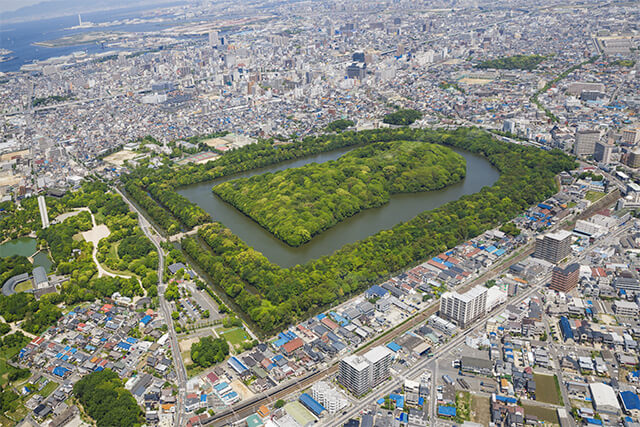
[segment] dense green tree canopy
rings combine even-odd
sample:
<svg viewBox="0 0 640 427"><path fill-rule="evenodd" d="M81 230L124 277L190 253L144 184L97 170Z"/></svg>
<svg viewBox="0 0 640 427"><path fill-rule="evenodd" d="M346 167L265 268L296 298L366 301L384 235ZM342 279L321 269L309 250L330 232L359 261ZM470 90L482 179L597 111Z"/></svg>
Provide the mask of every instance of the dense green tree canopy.
<svg viewBox="0 0 640 427"><path fill-rule="evenodd" d="M383 122L387 124L403 126L407 126L422 118L422 113L416 110L410 109L401 109L391 113L386 114L383 118Z"/></svg>
<svg viewBox="0 0 640 427"><path fill-rule="evenodd" d="M96 422L97 426L102 427L125 426L136 426L141 425L143 421L142 412L130 391L126 390L117 375L109 369L88 374L76 383L73 388L73 393L83 406L85 410Z"/></svg>
<svg viewBox="0 0 640 427"><path fill-rule="evenodd" d="M351 120L345 119L339 119L329 123L326 127L326 131L329 132L340 132L346 129L355 125L355 124L356 123Z"/></svg>
<svg viewBox="0 0 640 427"><path fill-rule="evenodd" d="M24 273L29 273L33 270L33 266L27 257L16 255L7 257L0 258L0 286L2 286L6 280L16 275Z"/></svg>
<svg viewBox="0 0 640 427"><path fill-rule="evenodd" d="M575 168L575 162L558 150L546 151L535 148L497 141L487 132L477 129L462 128L452 131L440 131L401 128L357 133L344 132L336 137L372 142L378 141L413 140L452 146L483 155L502 173L499 179L492 187L485 187L478 193L466 196L433 210L424 212L411 220L344 247L329 256L287 269L272 264L266 257L249 247L222 224L216 223L199 228L198 234L210 250L204 250L196 238L190 237L182 240L183 248L242 311L265 333L272 333L296 320L318 312L328 306L359 292L388 275L445 250L509 220L532 204L544 200L557 191L554 177L558 172Z"/></svg>
<svg viewBox="0 0 640 427"><path fill-rule="evenodd" d="M213 188L214 192L291 246L298 246L309 241L313 236L362 210L383 205L388 202L391 194L435 190L459 181L466 175L466 164L464 158L448 148L418 141L397 141L376 143L358 148L336 160L319 164L313 163L302 167L225 182Z"/></svg>
<svg viewBox="0 0 640 427"><path fill-rule="evenodd" d="M486 60L476 65L476 68L483 69L507 69L533 70L548 57L540 55L515 55L513 56Z"/></svg>
<svg viewBox="0 0 640 427"><path fill-rule="evenodd" d="M193 344L190 350L190 356L193 362L197 365L206 368L223 361L229 353L229 346L227 342L224 338L214 338L210 336L201 338L198 342Z"/></svg>

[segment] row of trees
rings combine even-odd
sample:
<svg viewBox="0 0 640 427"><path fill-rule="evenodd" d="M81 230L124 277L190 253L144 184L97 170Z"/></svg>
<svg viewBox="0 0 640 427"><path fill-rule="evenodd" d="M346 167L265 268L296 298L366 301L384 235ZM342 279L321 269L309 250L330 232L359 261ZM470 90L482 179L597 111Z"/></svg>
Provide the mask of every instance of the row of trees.
<svg viewBox="0 0 640 427"><path fill-rule="evenodd" d="M151 197L148 194L138 182L131 180L126 183L125 188L130 197L134 199L139 206L145 210L154 221L159 226L170 234L175 234L180 231L180 222L164 208L158 205L156 201Z"/></svg>
<svg viewBox="0 0 640 427"><path fill-rule="evenodd" d="M366 287L399 270L450 248L512 218L532 204L544 200L557 190L554 178L558 172L575 168L575 162L558 150L547 151L495 141L487 132L473 128L463 128L452 131L441 131L403 128L392 130L380 130L374 134L378 140L414 140L447 145L484 155L501 172L501 176L492 187L485 187L479 192L448 203L434 210L424 212L411 220L344 247L329 256L287 269L272 264L266 257L249 247L222 224L216 223L199 228L199 237L207 244L209 251L203 251L195 237L182 240L183 248L266 334L273 333L297 319L307 317L338 301L363 291Z"/></svg>
<svg viewBox="0 0 640 427"><path fill-rule="evenodd" d="M358 148L336 160L319 164L313 163L301 167L226 182L212 188L215 193L253 219L277 237L292 246L298 246L307 242L314 236L362 210L383 205L389 201L390 194L436 190L461 180L466 175L466 164L464 158L448 148L418 141L397 141L376 143Z"/></svg>
<svg viewBox="0 0 640 427"><path fill-rule="evenodd" d="M476 65L476 68L483 69L502 69L513 70L511 69L527 70L531 71L537 68L540 63L548 58L545 56L535 54L533 55L517 55L493 59L484 61Z"/></svg>
<svg viewBox="0 0 640 427"><path fill-rule="evenodd" d="M73 390L74 395L82 405L87 414L95 420L98 427L129 426L143 425L143 414L141 409L137 404L131 392L125 389L117 374L108 369L84 376L74 385Z"/></svg>

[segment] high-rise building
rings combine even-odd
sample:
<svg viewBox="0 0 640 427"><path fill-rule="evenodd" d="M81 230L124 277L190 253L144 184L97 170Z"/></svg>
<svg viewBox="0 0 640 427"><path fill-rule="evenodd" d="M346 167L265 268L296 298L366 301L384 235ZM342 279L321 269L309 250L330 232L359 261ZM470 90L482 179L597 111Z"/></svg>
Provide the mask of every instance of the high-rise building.
<svg viewBox="0 0 640 427"><path fill-rule="evenodd" d="M352 63L352 64L348 66L346 71L347 73L347 78L364 79L366 76L366 63L359 65L356 63Z"/></svg>
<svg viewBox="0 0 640 427"><path fill-rule="evenodd" d="M577 156L584 156L593 155L595 151L595 147L600 138L600 132L596 130L580 130L576 132L574 145L573 148L573 154Z"/></svg>
<svg viewBox="0 0 640 427"><path fill-rule="evenodd" d="M606 164L610 163L611 159L611 155L615 146L609 142L598 141L595 146L594 159L598 162Z"/></svg>
<svg viewBox="0 0 640 427"><path fill-rule="evenodd" d="M631 151L627 154L626 160L626 164L631 168L639 168L640 166L640 149L636 149Z"/></svg>
<svg viewBox="0 0 640 427"><path fill-rule="evenodd" d="M218 31L214 31L216 30L209 32L208 36L209 40L209 46L214 47L215 47L218 45L219 41L219 35Z"/></svg>
<svg viewBox="0 0 640 427"><path fill-rule="evenodd" d="M534 257L542 259L555 264L559 263L563 259L567 257L571 252L571 233L565 230L561 230L556 232L537 237L535 247Z"/></svg>
<svg viewBox="0 0 640 427"><path fill-rule="evenodd" d="M352 55L352 60L355 62L360 62L364 63L365 61L365 56L364 52L354 52Z"/></svg>
<svg viewBox="0 0 640 427"><path fill-rule="evenodd" d="M356 355L350 355L340 361L339 374L339 382L355 395L360 396L371 390L371 370L370 365L364 357Z"/></svg>
<svg viewBox="0 0 640 427"><path fill-rule="evenodd" d="M566 293L576 287L578 283L580 266L579 264L573 263L563 268L557 266L553 268L550 289Z"/></svg>
<svg viewBox="0 0 640 427"><path fill-rule="evenodd" d="M379 346L373 348L362 356L354 355L348 356L341 360L339 368L339 382L355 395L360 396L364 394L381 383L389 377L392 358L392 352L386 347Z"/></svg>
<svg viewBox="0 0 640 427"><path fill-rule="evenodd" d="M633 145L640 143L640 128L635 128L637 129L626 129L622 130L622 142L626 144Z"/></svg>
<svg viewBox="0 0 640 427"><path fill-rule="evenodd" d="M464 327L468 324L486 313L487 301L487 288L483 286L478 285L464 294L460 294L456 292L447 292L442 294L440 302L440 316L446 319L449 319L457 323L459 327Z"/></svg>

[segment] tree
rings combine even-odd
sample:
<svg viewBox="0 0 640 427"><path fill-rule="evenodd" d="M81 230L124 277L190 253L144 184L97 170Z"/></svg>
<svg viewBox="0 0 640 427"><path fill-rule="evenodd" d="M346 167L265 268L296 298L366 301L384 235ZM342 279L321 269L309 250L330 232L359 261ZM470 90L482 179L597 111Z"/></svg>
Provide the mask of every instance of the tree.
<svg viewBox="0 0 640 427"><path fill-rule="evenodd" d="M229 346L227 342L224 338L214 338L209 336L200 339L199 341L191 346L190 355L193 362L197 365L206 368L223 361L229 353Z"/></svg>
<svg viewBox="0 0 640 427"><path fill-rule="evenodd" d="M534 70L542 62L548 58L546 56L536 55L515 55L513 56L486 60L476 65L476 68L483 69L506 69Z"/></svg>
<svg viewBox="0 0 640 427"><path fill-rule="evenodd" d="M346 129L355 125L355 124L356 123L351 120L345 119L338 119L328 124L325 129L328 132L338 132L338 133Z"/></svg>
<svg viewBox="0 0 640 427"><path fill-rule="evenodd" d="M416 121L422 118L422 113L416 110L410 109L400 109L395 112L387 114L383 117L383 122L387 124L403 126L407 126L412 124Z"/></svg>
<svg viewBox="0 0 640 427"><path fill-rule="evenodd" d="M283 399L279 399L275 402L274 407L277 409L282 408L286 403Z"/></svg>
<svg viewBox="0 0 640 427"><path fill-rule="evenodd" d="M75 396L83 406L85 410L96 422L98 427L127 426L139 425L143 422L142 411L129 391L125 389L117 375L109 369L86 375L74 385L73 392Z"/></svg>
<svg viewBox="0 0 640 427"><path fill-rule="evenodd" d="M180 298L180 294L179 289L175 283L170 283L167 287L165 291L165 298L170 301L174 300L178 300Z"/></svg>

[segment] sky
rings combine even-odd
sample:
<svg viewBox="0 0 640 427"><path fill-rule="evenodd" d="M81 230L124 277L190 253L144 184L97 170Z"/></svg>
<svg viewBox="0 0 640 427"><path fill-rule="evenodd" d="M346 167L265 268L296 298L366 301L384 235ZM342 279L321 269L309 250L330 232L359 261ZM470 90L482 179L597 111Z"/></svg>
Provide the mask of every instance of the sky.
<svg viewBox="0 0 640 427"><path fill-rule="evenodd" d="M42 0L0 0L0 13L5 12L16 10L22 7L28 6L42 2Z"/></svg>

